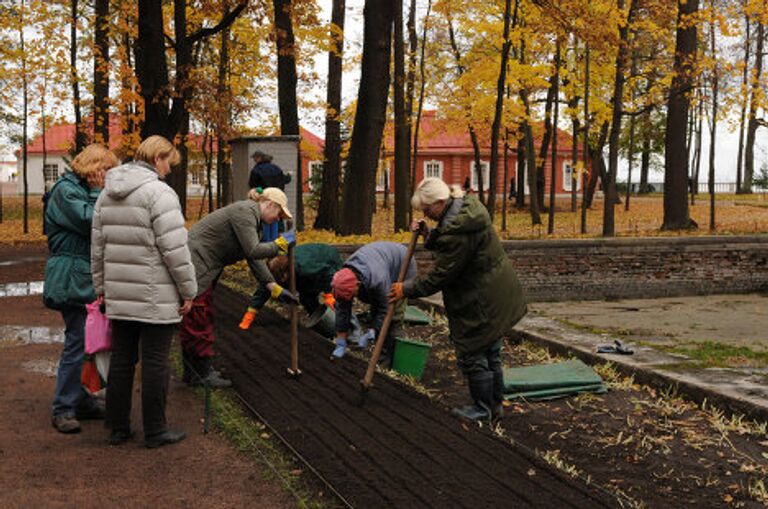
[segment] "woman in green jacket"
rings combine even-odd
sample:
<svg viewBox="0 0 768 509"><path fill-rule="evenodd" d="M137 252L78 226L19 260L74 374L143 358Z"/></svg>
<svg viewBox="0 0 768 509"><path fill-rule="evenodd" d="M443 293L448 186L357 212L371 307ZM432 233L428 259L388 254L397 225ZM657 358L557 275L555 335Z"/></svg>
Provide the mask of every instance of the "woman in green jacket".
<svg viewBox="0 0 768 509"><path fill-rule="evenodd" d="M473 196L463 196L461 189L451 189L439 178L426 178L419 184L412 198L412 206L437 222L437 227L429 232L423 220L413 222L413 230L422 232L425 237L425 248L434 253L434 263L431 272L404 283L395 283L390 293L390 300L424 297L441 291L449 323L451 341L456 349L458 364L467 378L473 404L453 411L457 415L471 421L497 420L501 417L504 386L501 358L502 339L528 311L522 287L494 229L485 207Z"/></svg>
<svg viewBox="0 0 768 509"><path fill-rule="evenodd" d="M85 304L95 300L90 263L91 227L94 205L103 185L105 171L119 164L117 157L106 148L98 144L91 144L71 161L71 171L66 171L52 188L45 208L44 221L50 254L45 267L44 303L47 307L61 311L65 324L65 340L59 363L52 412L52 425L61 433L76 433L81 430L78 419L103 418L103 405L85 391L80 382L83 361L86 312Z"/></svg>

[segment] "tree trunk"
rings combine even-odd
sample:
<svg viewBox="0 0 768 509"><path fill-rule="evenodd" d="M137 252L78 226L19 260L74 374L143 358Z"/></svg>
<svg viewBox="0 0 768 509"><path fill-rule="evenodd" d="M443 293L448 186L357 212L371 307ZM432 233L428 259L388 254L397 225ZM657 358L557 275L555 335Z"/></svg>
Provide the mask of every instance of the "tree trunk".
<svg viewBox="0 0 768 509"><path fill-rule="evenodd" d="M521 123L521 128L524 132L527 175L528 177L530 197L529 197L532 225L541 225L540 210L540 205L538 189L535 147L533 132L530 124L527 119L531 117L531 109L529 97L530 94L528 88L522 87L519 92L520 99L524 106L526 114L525 120ZM520 54L519 60L522 65L526 64L525 41L521 41Z"/></svg>
<svg viewBox="0 0 768 509"><path fill-rule="evenodd" d="M71 82L73 90L73 106L75 118L75 153L79 153L87 144L87 135L83 126L80 100L79 81L79 77L77 71L77 22L79 17L78 6L78 0L71 0L70 40L70 62Z"/></svg>
<svg viewBox="0 0 768 509"><path fill-rule="evenodd" d="M109 146L109 90L110 68L109 43L109 0L95 0L95 10L94 53L93 57L94 69L94 141Z"/></svg>
<svg viewBox="0 0 768 509"><path fill-rule="evenodd" d="M429 18L431 10L432 1L428 0L428 4L426 14L423 21L422 37L419 64L420 84L419 96L413 138L413 144L412 165L410 177L411 181L411 189L415 190L416 184L415 180L417 171L418 145L421 119L422 115L425 91L426 76L425 69L425 58L426 38ZM409 208L411 219L413 211Z"/></svg>
<svg viewBox="0 0 768 509"><path fill-rule="evenodd" d="M748 100L747 90L749 86L749 74L750 52L751 47L750 32L751 23L748 15L745 14L744 58L742 76L742 85L744 89L742 93L740 114L739 131L739 140L737 160L736 188L736 192L740 194L742 187L742 181L744 142L745 119Z"/></svg>
<svg viewBox="0 0 768 509"><path fill-rule="evenodd" d="M280 117L281 135L300 135L300 129L298 116L297 89L296 51L292 20L293 0L273 0L275 20L275 35L277 54L277 69L278 105ZM294 181L296 188L296 209L294 213L294 223L297 229L303 230L303 187L301 167L301 153L297 151L297 169Z"/></svg>
<svg viewBox="0 0 768 509"><path fill-rule="evenodd" d="M218 96L226 100L224 111L220 111L217 124L216 145L217 149L216 160L217 188L217 208L233 203L231 172L229 160L228 147L225 140L229 134L231 117L232 99L231 88L229 78L229 46L230 32L229 28L224 28L221 33L217 88Z"/></svg>
<svg viewBox="0 0 768 509"><path fill-rule="evenodd" d="M629 211L630 207L630 201L632 186L632 175L634 163L635 149L636 115L632 115L630 119L629 145L628 150L628 172L625 202L625 211ZM637 64L638 56L637 51L633 52L632 64L630 73L633 78L637 75ZM633 106L636 98L635 88L633 87L631 95Z"/></svg>
<svg viewBox="0 0 768 509"><path fill-rule="evenodd" d="M717 64L716 32L714 23L710 23L710 45L711 57L713 61L712 105L710 128L709 163L708 190L710 195L710 222L709 227L710 231L716 231L715 210L715 159L716 137L718 108L717 105L719 90L719 71ZM714 8L714 2L712 2L712 8Z"/></svg>
<svg viewBox="0 0 768 509"><path fill-rule="evenodd" d="M630 0L626 22L621 24L619 28L619 46L616 59L614 88L612 104L612 117L609 144L609 153L608 170L603 183L604 187L604 205L603 236L610 237L615 235L615 204L617 199L616 182L618 167L619 148L621 127L623 112L623 102L625 79L625 70L627 66L629 28L634 20L635 7L637 4L636 0ZM618 0L618 10L624 10L624 0Z"/></svg>
<svg viewBox="0 0 768 509"><path fill-rule="evenodd" d="M589 156L591 163L590 165L591 169L589 176L589 181L585 198L586 207L591 208L598 181L603 182L603 188L605 188L604 176L605 172L605 163L603 157L603 153L609 130L609 122L604 122L601 127L599 137L597 143L594 147L590 147Z"/></svg>
<svg viewBox="0 0 768 509"><path fill-rule="evenodd" d="M390 63L391 33L394 16L394 6L390 0L366 0L364 10L364 38L358 101L347 168L345 177L342 210L338 232L344 235L355 234L370 234L373 209L371 197L375 186L375 179L382 134L386 119L386 109L390 78Z"/></svg>
<svg viewBox="0 0 768 509"><path fill-rule="evenodd" d="M759 125L757 114L763 84L761 82L764 53L765 31L765 26L758 18L757 23L757 35L755 57L755 70L753 75L747 129L745 151L744 174L742 185L742 193L752 193L752 183L754 176L754 161L755 157L754 150L757 129ZM763 3L763 12L766 8L765 0Z"/></svg>
<svg viewBox="0 0 768 509"><path fill-rule="evenodd" d="M554 83L555 77L554 75L549 78L549 86L546 97L545 106L545 128L540 147L538 161L541 163L536 167L537 199L540 206L544 204L545 182L546 184L545 173L545 167L549 151L549 147L551 140L553 128L552 120L551 116L553 103L556 99L554 95Z"/></svg>
<svg viewBox="0 0 768 509"><path fill-rule="evenodd" d="M413 183L414 177L411 172L411 168L415 159L413 144L413 131L415 83L417 63L418 41L418 35L416 29L416 0L411 0L409 10L407 25L409 54L408 52L408 63L406 75L405 110L410 151L408 155L408 167L406 171L408 191L406 210L406 224L409 225L412 220L413 211L410 205L410 196L413 192L415 183ZM431 0L430 0L427 13L431 8ZM424 24L426 28L426 18Z"/></svg>
<svg viewBox="0 0 768 509"><path fill-rule="evenodd" d="M687 196L688 156L685 150L685 128L689 110L689 95L694 85L693 66L695 59L697 43L697 30L694 18L698 10L699 0L678 0L678 9L676 43L674 63L674 74L668 100L665 139L665 170L663 230L675 230L695 228L696 224L690 217Z"/></svg>
<svg viewBox="0 0 768 509"><path fill-rule="evenodd" d="M576 172L578 155L578 140L580 127L580 123L576 111L578 104L578 97L574 97L574 99L569 106L573 112L572 121L572 136L571 159L571 212L577 212L578 181Z"/></svg>
<svg viewBox="0 0 768 509"><path fill-rule="evenodd" d="M507 66L511 46L510 35L510 27L512 23L511 0L506 0L505 3L503 37L503 42L499 74L497 83L496 98L491 134L491 149L489 169L489 178L487 207L492 223L494 217L495 205L498 183L498 156L499 140L501 125L506 78ZM518 4L519 0L515 1L515 19L517 16Z"/></svg>
<svg viewBox="0 0 768 509"><path fill-rule="evenodd" d="M408 230L408 211L410 207L409 194L410 140L409 118L406 113L405 80L405 60L403 24L403 0L395 0L394 39L394 114L395 118L394 127L394 232Z"/></svg>
<svg viewBox="0 0 768 509"><path fill-rule="evenodd" d="M525 208L525 193L526 171L526 151L525 130L520 126L520 131L523 135L518 139L517 148L517 158L516 181L517 188L516 191L516 207L520 209Z"/></svg>
<svg viewBox="0 0 768 509"><path fill-rule="evenodd" d="M589 108L590 86L590 63L591 57L589 43L585 43L584 102L584 120L583 159L584 170L582 174L582 203L581 212L580 231L583 235L587 233L587 206L588 208L587 197L588 187L587 183L588 177L591 173L588 161L589 155L589 137L590 125Z"/></svg>
<svg viewBox="0 0 768 509"><path fill-rule="evenodd" d="M25 0L21 0L19 14L19 25L18 29L20 45L20 51L22 83L22 99L23 103L22 120L22 163L23 185L23 234L29 234L29 213L28 164L28 96L27 57L25 45L24 29L26 21L24 16L25 6Z"/></svg>
<svg viewBox="0 0 768 509"><path fill-rule="evenodd" d="M560 51L560 43L559 38L556 40L555 59L555 70L554 79L552 85L554 98L555 96L554 105L552 139L552 149L550 175L549 210L548 219L548 234L554 234L554 228L556 191L557 157L557 135L558 131L557 127L559 119L559 104L560 60L561 60Z"/></svg>
<svg viewBox="0 0 768 509"><path fill-rule="evenodd" d="M650 111L643 114L642 131L643 138L641 153L641 165L640 180L638 194L647 194L649 191L648 177L650 168L651 146L651 138Z"/></svg>
<svg viewBox="0 0 768 509"><path fill-rule="evenodd" d="M329 52L328 68L327 101L324 157L321 192L317 215L314 225L314 229L334 230L338 224L339 208L339 195L341 175L341 133L340 118L342 94L342 62L344 35L345 7L345 0L333 0L331 19L332 31L332 46Z"/></svg>

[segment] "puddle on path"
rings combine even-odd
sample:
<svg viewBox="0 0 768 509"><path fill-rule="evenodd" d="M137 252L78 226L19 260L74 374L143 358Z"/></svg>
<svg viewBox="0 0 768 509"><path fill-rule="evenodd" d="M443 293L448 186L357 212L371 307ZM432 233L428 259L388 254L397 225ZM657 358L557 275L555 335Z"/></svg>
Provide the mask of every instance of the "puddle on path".
<svg viewBox="0 0 768 509"><path fill-rule="evenodd" d="M44 344L63 343L64 339L64 333L63 328L18 326L9 326L0 326L0 346L16 346L36 344Z"/></svg>
<svg viewBox="0 0 768 509"><path fill-rule="evenodd" d="M7 297L13 297L37 295L41 295L43 292L44 281L34 281L32 282L21 282L0 284L0 298Z"/></svg>
<svg viewBox="0 0 768 509"><path fill-rule="evenodd" d="M22 369L28 371L42 374L49 377L56 377L58 369L58 363L52 359L36 359L34 360L27 361L22 364Z"/></svg>

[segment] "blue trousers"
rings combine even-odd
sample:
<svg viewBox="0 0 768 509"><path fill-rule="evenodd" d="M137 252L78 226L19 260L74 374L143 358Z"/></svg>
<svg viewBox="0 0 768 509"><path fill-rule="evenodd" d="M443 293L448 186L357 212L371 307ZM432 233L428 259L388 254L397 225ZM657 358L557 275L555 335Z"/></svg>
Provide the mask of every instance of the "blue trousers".
<svg viewBox="0 0 768 509"><path fill-rule="evenodd" d="M73 306L64 308L61 312L65 323L65 340L58 367L56 385L52 411L53 416L66 415L74 416L79 406L83 405L88 399L88 395L81 384L81 374L84 357L85 325L86 313L84 306Z"/></svg>

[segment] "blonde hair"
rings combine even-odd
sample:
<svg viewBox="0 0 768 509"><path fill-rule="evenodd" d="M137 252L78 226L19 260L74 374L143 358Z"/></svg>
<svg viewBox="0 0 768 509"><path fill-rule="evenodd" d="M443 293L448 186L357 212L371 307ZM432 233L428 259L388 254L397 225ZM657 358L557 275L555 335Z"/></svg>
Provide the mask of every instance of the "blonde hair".
<svg viewBox="0 0 768 509"><path fill-rule="evenodd" d="M92 173L108 170L119 165L119 160L114 153L102 145L94 143L86 147L71 161L70 165L75 174L82 178Z"/></svg>
<svg viewBox="0 0 768 509"><path fill-rule="evenodd" d="M413 195L411 202L413 208L419 209L433 204L439 201L444 201L450 198L460 198L464 196L463 190L457 185L450 186L440 179L436 177L427 177L419 183Z"/></svg>
<svg viewBox="0 0 768 509"><path fill-rule="evenodd" d="M134 156L134 160L141 161L154 165L156 159L170 158L169 164L174 165L180 163L180 155L178 151L171 142L162 136L158 135L154 135L145 139L139 146Z"/></svg>

